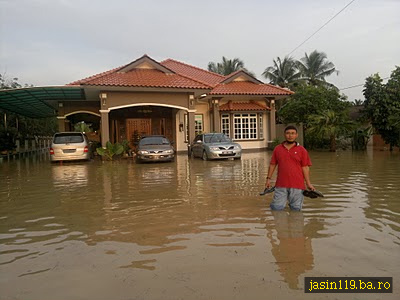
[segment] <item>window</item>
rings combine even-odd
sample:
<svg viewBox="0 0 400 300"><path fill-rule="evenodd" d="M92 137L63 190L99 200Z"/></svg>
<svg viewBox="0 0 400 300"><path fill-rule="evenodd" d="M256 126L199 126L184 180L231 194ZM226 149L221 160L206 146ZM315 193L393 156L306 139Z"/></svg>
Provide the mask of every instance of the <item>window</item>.
<svg viewBox="0 0 400 300"><path fill-rule="evenodd" d="M203 133L204 128L203 125L204 124L203 119L203 115L201 114L196 114L195 117L195 135L197 135ZM188 118L188 114L185 114L184 117L184 122L185 138L185 142L189 141L188 140L189 129Z"/></svg>
<svg viewBox="0 0 400 300"><path fill-rule="evenodd" d="M221 119L221 125L222 133L229 137L230 135L230 121L229 114L222 114Z"/></svg>
<svg viewBox="0 0 400 300"><path fill-rule="evenodd" d="M234 114L233 116L234 134L234 139L236 140L253 139L257 139L257 114L255 113L243 113L239 114Z"/></svg>
<svg viewBox="0 0 400 300"><path fill-rule="evenodd" d="M202 133L203 131L203 115L197 115L196 113L195 118L195 133L196 135Z"/></svg>
<svg viewBox="0 0 400 300"><path fill-rule="evenodd" d="M83 143L84 141L84 135L81 133L73 132L69 132L71 133L61 133L55 134L53 143L56 144L60 144L79 143Z"/></svg>

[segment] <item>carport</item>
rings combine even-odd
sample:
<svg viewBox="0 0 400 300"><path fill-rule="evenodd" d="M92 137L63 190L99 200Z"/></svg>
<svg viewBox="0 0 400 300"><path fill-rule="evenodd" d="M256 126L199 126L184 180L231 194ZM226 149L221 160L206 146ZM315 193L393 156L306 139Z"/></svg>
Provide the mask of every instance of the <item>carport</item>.
<svg viewBox="0 0 400 300"><path fill-rule="evenodd" d="M11 112L31 118L38 118L53 117L57 116L58 108L58 102L67 101L79 101L86 100L86 96L83 88L74 86L49 86L47 87L36 87L13 89L0 90L0 108L6 112Z"/></svg>

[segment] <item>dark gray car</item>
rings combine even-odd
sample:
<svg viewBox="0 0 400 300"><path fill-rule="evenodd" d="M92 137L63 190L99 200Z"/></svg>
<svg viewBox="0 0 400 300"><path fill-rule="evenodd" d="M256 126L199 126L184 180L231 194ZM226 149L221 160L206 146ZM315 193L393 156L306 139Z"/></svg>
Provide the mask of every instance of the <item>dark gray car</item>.
<svg viewBox="0 0 400 300"><path fill-rule="evenodd" d="M204 133L196 136L189 149L191 157L199 157L205 160L221 159L232 158L237 159L241 159L241 155L242 151L241 146L237 143L233 142L229 137L222 133Z"/></svg>
<svg viewBox="0 0 400 300"><path fill-rule="evenodd" d="M173 161L175 156L175 152L169 140L164 136L155 135L151 136L147 136L142 138L139 142L136 148L136 162L144 162L167 161Z"/></svg>

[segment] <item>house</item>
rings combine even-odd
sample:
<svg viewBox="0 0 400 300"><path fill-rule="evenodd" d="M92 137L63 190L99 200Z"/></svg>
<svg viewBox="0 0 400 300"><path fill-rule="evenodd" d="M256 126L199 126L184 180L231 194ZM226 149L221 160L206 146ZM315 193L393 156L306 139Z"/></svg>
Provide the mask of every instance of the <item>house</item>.
<svg viewBox="0 0 400 300"><path fill-rule="evenodd" d="M188 142L193 140L198 132L222 132L241 144L243 149L257 149L266 148L275 137L275 102L291 95L292 91L262 82L243 70L224 76L171 59L159 62L145 55L132 62L120 67L73 82L56 90L48 88L25 91L18 91L3 93L4 105L5 109L12 109L11 104L19 104L15 97L30 97L36 92L39 100L52 100L54 109L57 114L59 125L59 131L73 130L73 124L82 120L93 124L104 147L108 140L113 143L127 140L131 143L139 136L154 134L167 136L173 142L178 152L187 151ZM32 105L39 103L34 99L29 98ZM76 115L85 116L84 120ZM53 94L53 98L46 98Z"/></svg>

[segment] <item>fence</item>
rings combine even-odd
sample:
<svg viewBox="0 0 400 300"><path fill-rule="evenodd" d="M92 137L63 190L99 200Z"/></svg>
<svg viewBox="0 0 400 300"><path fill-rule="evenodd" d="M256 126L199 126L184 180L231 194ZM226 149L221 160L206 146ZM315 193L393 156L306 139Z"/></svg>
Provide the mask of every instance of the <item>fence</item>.
<svg viewBox="0 0 400 300"><path fill-rule="evenodd" d="M22 140L15 140L16 147L14 151L3 151L0 155L0 161L5 159L9 160L14 159L35 153L48 152L51 145L52 137L37 137L28 139Z"/></svg>

